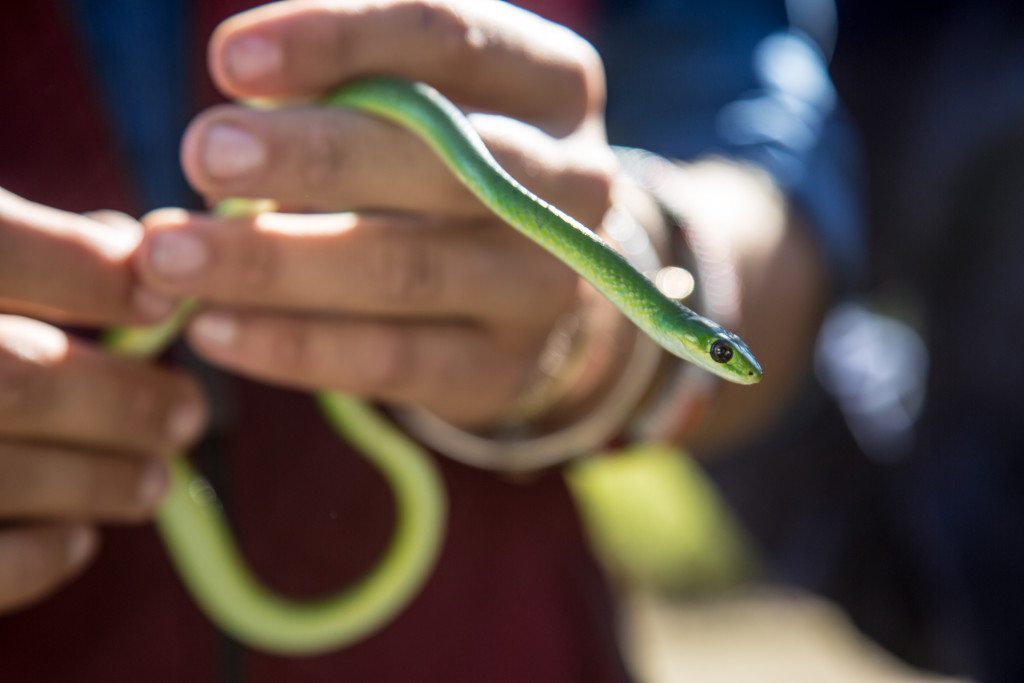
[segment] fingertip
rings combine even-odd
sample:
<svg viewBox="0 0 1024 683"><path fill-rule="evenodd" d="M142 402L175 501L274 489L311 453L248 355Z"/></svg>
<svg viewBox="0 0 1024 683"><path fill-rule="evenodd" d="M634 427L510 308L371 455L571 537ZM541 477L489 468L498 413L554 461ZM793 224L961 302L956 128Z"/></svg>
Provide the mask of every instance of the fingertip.
<svg viewBox="0 0 1024 683"><path fill-rule="evenodd" d="M25 317L7 315L0 319L0 353L7 354L24 362L40 366L51 366L65 360L71 348L71 341L67 333L57 327L41 321Z"/></svg>
<svg viewBox="0 0 1024 683"><path fill-rule="evenodd" d="M55 591L83 569L96 554L99 544L98 534L95 528L85 524L43 524L39 525L17 525L0 528L0 611L19 608L30 604Z"/></svg>
<svg viewBox="0 0 1024 683"><path fill-rule="evenodd" d="M197 315L190 323L187 329L187 335L190 341L202 349L209 351L223 351L236 346L241 334L241 324L237 317L226 311L210 310Z"/></svg>
<svg viewBox="0 0 1024 683"><path fill-rule="evenodd" d="M90 219L110 227L122 230L133 236L137 237L140 232L140 223L126 213L115 210L103 209L85 213L84 215Z"/></svg>
<svg viewBox="0 0 1024 683"><path fill-rule="evenodd" d="M202 144L204 135L205 122L209 116L208 113L203 113L189 123L182 137L179 153L179 161L183 172L189 184L198 191L202 191L203 179L201 161Z"/></svg>
<svg viewBox="0 0 1024 683"><path fill-rule="evenodd" d="M136 496L147 514L159 505L169 490L171 479L167 464L154 460L145 464L136 486Z"/></svg>
<svg viewBox="0 0 1024 683"><path fill-rule="evenodd" d="M71 527L65 534L65 555L68 566L74 568L82 566L95 555L98 545L98 534L94 528L84 524Z"/></svg>
<svg viewBox="0 0 1024 683"><path fill-rule="evenodd" d="M207 44L207 68L214 85L222 94L229 98L236 98L240 96L236 89L232 87L232 77L226 66L224 56L226 43L237 33L238 14L221 22L214 30Z"/></svg>
<svg viewBox="0 0 1024 683"><path fill-rule="evenodd" d="M178 405L169 412L166 425L167 433L172 442L178 445L185 445L194 441L200 436L207 422L208 414L205 403L200 397L194 397Z"/></svg>
<svg viewBox="0 0 1024 683"><path fill-rule="evenodd" d="M232 36L225 40L221 48L220 62L222 73L221 78L234 87L244 89L246 85L257 85L278 76L282 68L284 60L283 50L279 42L259 34L250 32Z"/></svg>
<svg viewBox="0 0 1024 683"><path fill-rule="evenodd" d="M170 227L175 227L183 225L189 221L191 217L191 213L184 209L175 207L165 207L153 210L143 216L140 220L147 231L154 229Z"/></svg>
<svg viewBox="0 0 1024 683"><path fill-rule="evenodd" d="M163 235L187 225L193 220L193 215L184 209L176 208L161 208L150 212L140 219L146 230L139 247L134 254L132 265L140 282L132 292L132 307L148 322L159 322L172 313L179 302L179 298L166 292L165 281L160 277L159 260L159 247Z"/></svg>
<svg viewBox="0 0 1024 683"><path fill-rule="evenodd" d="M138 286L133 290L131 301L133 309L139 314L145 323L157 323L168 317L175 309L178 303L178 299L161 293L143 286Z"/></svg>
<svg viewBox="0 0 1024 683"><path fill-rule="evenodd" d="M208 44L207 59L211 77L220 91L233 99L259 93L282 72L284 61L284 51L280 41L273 38L264 31L260 31L256 26L273 8L262 7L226 19L215 30Z"/></svg>
<svg viewBox="0 0 1024 683"><path fill-rule="evenodd" d="M248 189L246 185L263 172L271 152L258 118L251 116L247 110L234 105L218 105L203 112L190 123L183 135L179 154L181 167L188 182L195 191L207 197L216 199L228 194L245 193Z"/></svg>

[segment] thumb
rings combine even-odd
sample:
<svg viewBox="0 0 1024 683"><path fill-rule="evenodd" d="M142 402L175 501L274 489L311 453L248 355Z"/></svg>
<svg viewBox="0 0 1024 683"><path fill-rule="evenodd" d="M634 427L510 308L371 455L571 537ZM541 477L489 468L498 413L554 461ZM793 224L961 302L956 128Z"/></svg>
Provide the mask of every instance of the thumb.
<svg viewBox="0 0 1024 683"><path fill-rule="evenodd" d="M64 322L88 325L133 324L152 322L161 318L171 310L173 302L139 287L130 265L130 257L141 240L142 230L138 223L123 214L101 213L100 220L39 205L0 189L0 307L8 311Z"/></svg>

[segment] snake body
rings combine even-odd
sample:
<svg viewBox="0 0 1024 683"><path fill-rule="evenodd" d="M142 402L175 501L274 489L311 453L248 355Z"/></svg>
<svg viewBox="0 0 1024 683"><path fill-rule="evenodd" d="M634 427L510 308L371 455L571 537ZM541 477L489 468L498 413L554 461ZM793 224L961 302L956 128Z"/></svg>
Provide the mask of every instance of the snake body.
<svg viewBox="0 0 1024 683"><path fill-rule="evenodd" d="M379 468L394 491L398 513L391 546L368 576L335 596L308 602L292 602L269 591L251 573L236 546L211 488L183 457L173 459L171 491L157 514L158 529L183 581L206 614L225 631L251 647L284 654L310 654L336 648L362 638L388 622L414 596L431 571L442 543L446 505L443 484L430 459L418 446L358 399L334 393L318 394L320 406L333 428ZM499 217L569 265L666 350L733 382L751 384L761 379L761 368L746 344L735 335L666 296L591 230L529 192L498 165L461 111L428 85L392 78L371 78L349 83L323 100L324 105L347 107L386 119L416 134L432 148L462 183ZM141 358L154 355L176 336L196 303L187 301L165 324L152 328L120 328L107 334L108 349ZM220 210L237 212L251 206L244 200Z"/></svg>

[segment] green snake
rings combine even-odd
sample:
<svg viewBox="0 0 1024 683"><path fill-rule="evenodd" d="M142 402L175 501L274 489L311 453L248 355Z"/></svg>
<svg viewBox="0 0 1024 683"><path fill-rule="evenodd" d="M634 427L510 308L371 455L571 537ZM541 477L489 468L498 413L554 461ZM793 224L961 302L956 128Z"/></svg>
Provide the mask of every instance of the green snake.
<svg viewBox="0 0 1024 683"><path fill-rule="evenodd" d="M288 601L264 587L248 568L232 537L210 485L180 456L172 461L172 486L156 517L157 526L181 578L204 611L222 629L250 647L283 654L313 654L342 646L366 636L386 623L413 598L432 569L442 542L446 510L444 487L432 461L423 450L360 400L335 393L320 393L318 402L333 428L378 467L394 491L398 511L392 541L384 556L363 580L333 596L308 602ZM498 165L464 115L430 85L391 78L369 78L347 84L321 101L323 105L352 108L397 124L423 139L467 188L496 215L566 263L666 350L731 382L750 384L760 381L763 371L745 343L736 335L669 298L591 230L529 192ZM154 328L122 328L108 332L106 344L113 351L142 358L154 355L175 338L197 303L189 301L166 322ZM253 210L248 200L229 200L217 209L223 214Z"/></svg>

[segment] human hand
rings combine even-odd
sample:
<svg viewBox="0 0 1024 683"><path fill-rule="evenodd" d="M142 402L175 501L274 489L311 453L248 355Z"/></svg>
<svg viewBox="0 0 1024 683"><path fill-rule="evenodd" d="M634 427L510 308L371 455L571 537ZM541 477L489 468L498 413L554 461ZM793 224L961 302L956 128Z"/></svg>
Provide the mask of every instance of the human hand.
<svg viewBox="0 0 1024 683"><path fill-rule="evenodd" d="M196 385L180 374L105 355L101 350L46 323L17 315L0 314L0 613L28 603L52 591L81 570L97 549L96 523L141 521L150 515L166 489L169 478L162 459L195 437L203 422L203 407ZM170 310L173 302L136 286L128 259L142 237L139 226L126 217L106 222L39 206L0 189L0 310L90 326L154 322Z"/></svg>
<svg viewBox="0 0 1024 683"><path fill-rule="evenodd" d="M250 219L226 219L168 210L151 215L137 264L144 283L171 296L198 296L210 305L190 326L187 335L198 352L213 362L257 378L310 389L336 389L396 403L419 405L454 423L481 424L501 418L533 376L540 352L556 320L577 305L581 283L575 274L498 219L468 193L419 139L389 124L352 111L301 106L262 111L229 104L206 111L191 124L183 143L183 166L192 185L212 202L231 196L271 198L285 210L354 212L321 216L266 214ZM615 165L603 133L603 70L595 51L579 37L521 10L497 2L355 2L330 5L299 1L272 4L237 16L220 25L209 46L210 69L220 89L233 98L312 99L360 75L387 73L429 82L470 112L472 122L500 163L532 190L589 226L599 226L609 204Z"/></svg>

